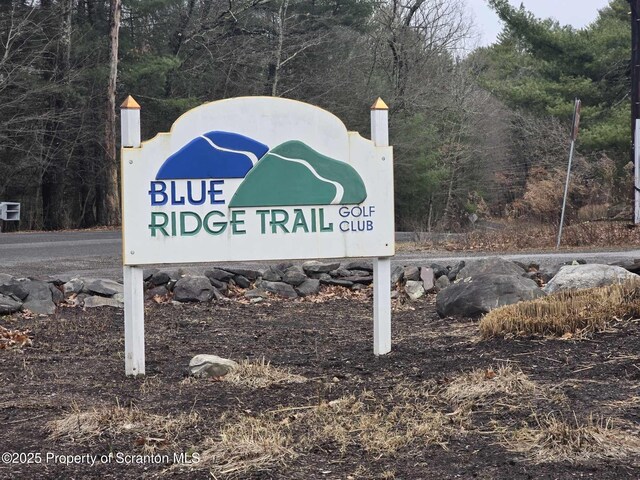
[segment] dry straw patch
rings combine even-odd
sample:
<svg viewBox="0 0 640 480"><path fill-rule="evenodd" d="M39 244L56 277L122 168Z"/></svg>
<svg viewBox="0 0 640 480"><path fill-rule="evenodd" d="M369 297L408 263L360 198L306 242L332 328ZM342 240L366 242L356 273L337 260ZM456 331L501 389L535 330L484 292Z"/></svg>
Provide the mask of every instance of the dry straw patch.
<svg viewBox="0 0 640 480"><path fill-rule="evenodd" d="M292 373L289 368L274 367L263 358L257 362L243 361L227 375L223 377L225 381L234 385L255 388L265 388L273 385L277 385L295 383L303 383L307 381L305 377Z"/></svg>
<svg viewBox="0 0 640 480"><path fill-rule="evenodd" d="M174 445L178 437L184 430L195 426L199 420L198 414L194 412L175 416L167 415L159 415L143 411L135 407L129 408L117 406L81 411L77 409L60 419L49 422L47 426L52 439L66 439L80 443L88 443L104 436L112 437L127 434L136 436L136 444L152 451L158 446L162 447Z"/></svg>
<svg viewBox="0 0 640 480"><path fill-rule="evenodd" d="M521 371L511 365L503 365L494 370L493 368L483 369L475 369L468 373L464 373L453 379L441 394L442 398L455 408L457 412L468 412L478 405L484 404L491 398L498 396L511 396L532 395L540 388Z"/></svg>
<svg viewBox="0 0 640 480"><path fill-rule="evenodd" d="M520 335L577 335L605 330L610 323L617 320L640 317L640 282L632 281L622 284L590 289L573 291L564 291L534 300L501 307L490 312L480 320L480 332L484 338L507 334Z"/></svg>
<svg viewBox="0 0 640 480"><path fill-rule="evenodd" d="M536 423L533 427L527 426L514 432L510 439L505 439L506 447L512 451L524 454L535 463L567 462L575 464L601 460L621 460L629 458L637 458L640 453L640 438L635 434L628 433L615 427L613 420L590 416L586 421L580 422L575 416L571 421L551 414L543 417L536 417Z"/></svg>
<svg viewBox="0 0 640 480"><path fill-rule="evenodd" d="M229 416L222 417L223 425L219 437L207 439L197 450L201 453L201 460L197 468L208 467L213 477L223 475L227 478L243 478L251 472L267 471L296 457L295 453L292 447L293 442L291 432L286 423L278 420L272 413L259 417L242 416L234 418Z"/></svg>

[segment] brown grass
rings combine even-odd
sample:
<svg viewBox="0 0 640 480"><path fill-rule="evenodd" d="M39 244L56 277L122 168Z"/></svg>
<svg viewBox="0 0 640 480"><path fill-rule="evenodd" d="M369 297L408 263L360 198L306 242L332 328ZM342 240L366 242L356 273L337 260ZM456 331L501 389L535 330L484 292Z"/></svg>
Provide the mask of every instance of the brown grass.
<svg viewBox="0 0 640 480"><path fill-rule="evenodd" d="M223 377L224 381L239 386L254 388L265 388L274 385L279 385L293 383L303 383L307 381L306 377L291 373L290 369L273 366L263 358L261 360L253 362L245 360L239 363L238 367Z"/></svg>
<svg viewBox="0 0 640 480"><path fill-rule="evenodd" d="M515 397L530 396L540 388L519 369L511 365L503 365L495 369L491 368L485 369L475 369L468 373L464 373L453 379L441 394L442 398L460 413L468 412L477 406L486 404L490 400L499 397Z"/></svg>
<svg viewBox="0 0 640 480"><path fill-rule="evenodd" d="M551 414L541 417L535 416L535 425L527 426L515 431L505 442L508 449L512 451L525 454L533 463L569 462L574 464L602 460L620 460L630 458L637 458L640 453L640 439L636 433L632 434L619 429L614 426L614 420L591 416L585 421L581 422L575 417L569 420Z"/></svg>
<svg viewBox="0 0 640 480"><path fill-rule="evenodd" d="M563 291L544 297L498 308L490 312L481 319L479 327L484 338L507 334L522 335L540 334L545 335L585 334L605 330L613 321L640 317L640 282L631 281L624 284L576 291Z"/></svg>
<svg viewBox="0 0 640 480"><path fill-rule="evenodd" d="M157 447L168 447L176 444L177 439L184 430L194 427L199 421L198 413L181 414L176 416L168 415L159 415L143 411L135 407L129 408L116 406L112 407L95 408L87 411L81 411L76 407L73 412L66 415L60 419L49 422L47 426L50 433L50 438L57 440L62 438L79 443L89 443L103 436L113 437L125 434L134 435L136 439L135 443L147 450L153 451Z"/></svg>
<svg viewBox="0 0 640 480"><path fill-rule="evenodd" d="M242 416L235 417L225 415L222 419L223 425L219 437L206 439L198 448L201 455L201 460L197 468L208 467L214 479L218 475L223 475L227 478L243 478L250 472L268 471L275 466L285 464L287 460L295 458L296 454L292 447L293 443L291 432L285 422L279 421L271 413L260 417Z"/></svg>

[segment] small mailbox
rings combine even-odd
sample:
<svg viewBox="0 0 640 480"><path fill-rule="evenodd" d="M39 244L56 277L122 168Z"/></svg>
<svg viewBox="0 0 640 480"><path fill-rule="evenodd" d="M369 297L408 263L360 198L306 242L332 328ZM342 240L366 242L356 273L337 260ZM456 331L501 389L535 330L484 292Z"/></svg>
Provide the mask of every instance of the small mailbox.
<svg viewBox="0 0 640 480"><path fill-rule="evenodd" d="M0 202L0 220L7 221L20 221L20 203L12 202Z"/></svg>

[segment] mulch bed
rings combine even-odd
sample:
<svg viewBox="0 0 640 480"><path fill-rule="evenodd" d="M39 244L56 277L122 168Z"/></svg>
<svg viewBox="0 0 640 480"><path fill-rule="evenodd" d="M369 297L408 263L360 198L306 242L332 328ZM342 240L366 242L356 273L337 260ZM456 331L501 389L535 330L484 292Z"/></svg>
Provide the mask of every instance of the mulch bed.
<svg viewBox="0 0 640 480"><path fill-rule="evenodd" d="M431 295L414 303L398 304L393 316L393 352L377 359L372 353L372 305L368 298L345 298L326 296L321 302L272 300L252 305L235 301L213 304L146 304L146 378L127 378L124 374L123 311L105 307L86 311L76 308L64 308L51 317L36 318L21 314L0 318L0 325L12 331L27 331L33 344L0 349L0 443L2 451L76 454L141 453L139 443L129 435L97 437L87 445L68 438L52 439L47 424L73 411L111 406L136 407L160 415L197 412L201 420L197 428L186 431L179 441L183 451L218 433L223 413L257 414L281 408L304 407L367 391L382 397L401 381L444 387L460 373L512 364L522 370L530 379L563 399L540 406L528 398L511 399L511 403L475 409L443 445L414 443L391 455L374 455L354 444L343 452L330 443L306 451L285 464L233 478L324 479L386 478L407 479L563 479L574 478L613 479L639 479L640 465L637 459L535 464L524 455L510 451L503 442L504 429L514 429L531 419L533 409L540 413L558 412L567 418L588 418L592 413L630 425L640 425L640 404L629 399L637 398L640 381L640 325L633 321L613 326L611 331L583 339L522 338L481 340L476 321L437 318ZM0 463L0 478L61 479L211 478L207 469L172 468L168 465L110 465L62 464L53 462L27 465ZM184 381L189 358L203 352L235 359L264 360L306 377L309 381L256 389L207 380ZM453 413L453 409L439 403L443 413Z"/></svg>

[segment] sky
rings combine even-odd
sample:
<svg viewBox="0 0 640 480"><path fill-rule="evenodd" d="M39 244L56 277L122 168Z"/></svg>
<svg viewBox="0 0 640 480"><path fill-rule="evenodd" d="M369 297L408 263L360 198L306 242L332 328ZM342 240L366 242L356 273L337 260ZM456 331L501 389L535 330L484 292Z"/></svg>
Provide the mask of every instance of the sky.
<svg viewBox="0 0 640 480"><path fill-rule="evenodd" d="M533 13L538 18L554 18L562 24L569 24L575 27L580 28L595 20L599 10L608 5L609 0L509 0L511 4L518 7L522 2L526 9ZM484 46L494 42L498 33L502 30L501 23L497 16L487 5L486 0L466 0L470 13L480 37L479 44Z"/></svg>

